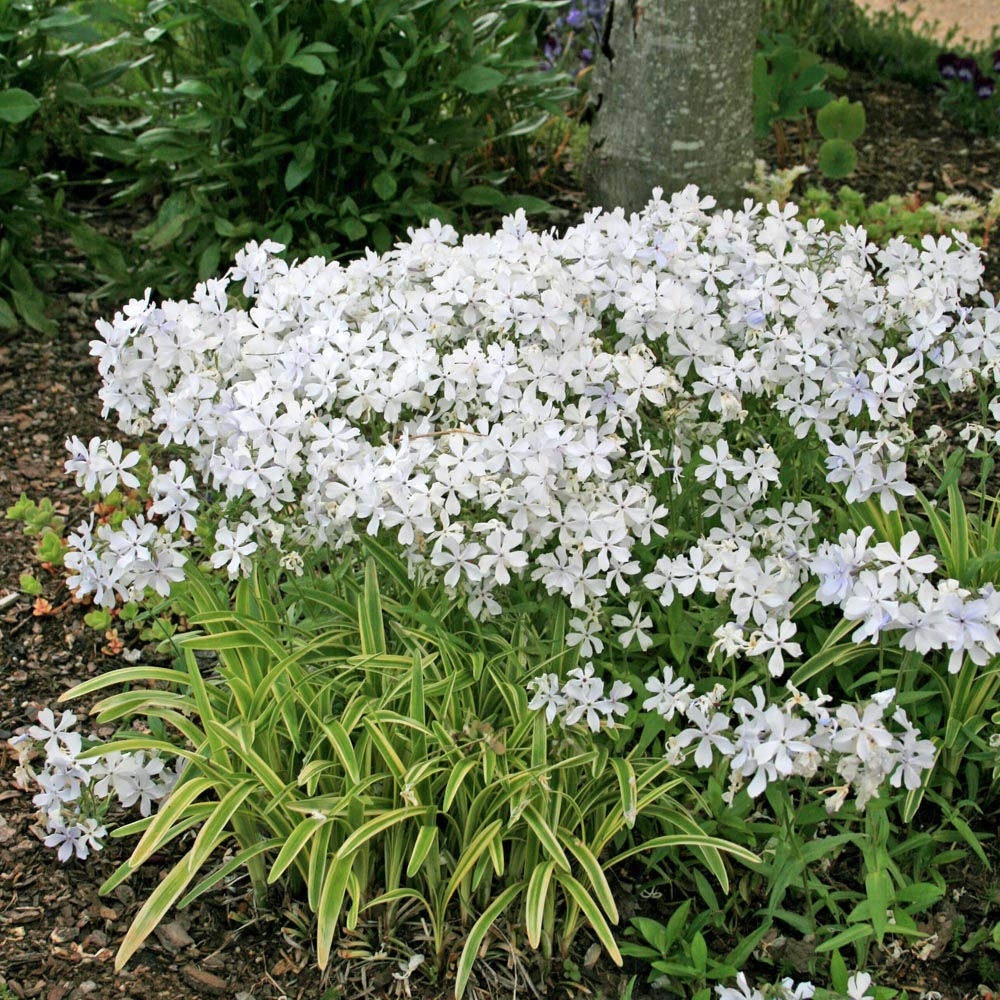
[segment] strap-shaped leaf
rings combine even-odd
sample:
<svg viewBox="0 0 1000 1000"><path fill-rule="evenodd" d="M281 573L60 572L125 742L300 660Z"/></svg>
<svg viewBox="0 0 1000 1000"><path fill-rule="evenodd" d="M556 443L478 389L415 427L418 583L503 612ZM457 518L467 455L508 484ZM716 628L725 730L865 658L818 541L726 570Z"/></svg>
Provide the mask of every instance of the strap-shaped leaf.
<svg viewBox="0 0 1000 1000"><path fill-rule="evenodd" d="M719 852L725 852L740 860L752 865L760 864L761 859L745 848L726 840L705 835L688 834L660 836L629 848L617 855L605 864L605 868L609 868L630 857L645 851L665 847L679 846L693 849L700 848L717 856ZM717 870L713 868L713 872L717 877L724 892L729 890L729 881L724 869ZM722 858L718 858L720 866Z"/></svg>
<svg viewBox="0 0 1000 1000"><path fill-rule="evenodd" d="M623 966L623 960L611 928L594 900L587 892L583 885L570 875L563 872L556 872L555 878L576 904L584 915L611 959L619 966Z"/></svg>
<svg viewBox="0 0 1000 1000"><path fill-rule="evenodd" d="M539 949L550 884L557 863L550 860L536 866L530 877L525 895L525 924L529 945L534 949Z"/></svg>
<svg viewBox="0 0 1000 1000"><path fill-rule="evenodd" d="M138 912L123 940L115 960L115 971L120 970L180 897L199 868L216 848L232 834L228 827L233 815L257 786L255 782L245 781L231 789L220 801L198 834L191 849L159 884Z"/></svg>
<svg viewBox="0 0 1000 1000"><path fill-rule="evenodd" d="M171 829L186 813L189 806L205 792L214 791L218 786L213 779L196 775L185 782L183 773L181 778L152 819L144 835L136 845L129 860L133 868L137 868L163 846Z"/></svg>
<svg viewBox="0 0 1000 1000"><path fill-rule="evenodd" d="M621 800L621 805L623 817L626 824L630 829L634 826L638 814L637 805L637 780L633 767L628 760L617 757L612 757L609 762L617 777Z"/></svg>
<svg viewBox="0 0 1000 1000"><path fill-rule="evenodd" d="M273 884L296 859L316 832L328 819L323 816L309 816L298 823L292 832L285 841L269 872L267 879L268 884Z"/></svg>
<svg viewBox="0 0 1000 1000"><path fill-rule="evenodd" d="M387 650L383 625L383 615L374 559L369 559L366 564L363 594L358 597L358 607L359 629L362 653L366 655L384 654Z"/></svg>
<svg viewBox="0 0 1000 1000"><path fill-rule="evenodd" d="M521 881L504 889L492 902L477 920L470 931L456 968L455 991L455 1000L460 1000L468 983L477 954L488 932L499 917L516 899L525 887L525 882Z"/></svg>
<svg viewBox="0 0 1000 1000"><path fill-rule="evenodd" d="M320 969L325 969L328 962L337 925L343 906L344 897L354 858L353 854L345 857L334 857L327 871L317 912L317 963Z"/></svg>
<svg viewBox="0 0 1000 1000"><path fill-rule="evenodd" d="M522 816L543 849L561 870L568 873L570 869L570 864L554 831L533 805L529 805L523 811Z"/></svg>
<svg viewBox="0 0 1000 1000"><path fill-rule="evenodd" d="M209 736L213 736L231 751L258 780L265 788L270 795L277 798L286 793L286 785L265 759L247 744L246 740L215 720L210 720L206 728Z"/></svg>
<svg viewBox="0 0 1000 1000"><path fill-rule="evenodd" d="M77 685L60 695L58 701L63 702L84 696L105 688L134 683L146 683L154 681L185 686L189 683L187 672L146 666L132 666L111 671L89 679Z"/></svg>
<svg viewBox="0 0 1000 1000"><path fill-rule="evenodd" d="M342 843L335 854L339 858L348 857L369 841L392 827L409 819L421 817L425 814L425 808L421 806L407 806L383 812L353 831Z"/></svg>
<svg viewBox="0 0 1000 1000"><path fill-rule="evenodd" d="M438 831L435 820L436 812L432 807L428 821L419 832L405 872L408 878L413 878L418 872L437 841Z"/></svg>
<svg viewBox="0 0 1000 1000"><path fill-rule="evenodd" d="M195 634L181 637L176 640L178 645L185 649L204 651L218 651L256 647L264 648L264 644L250 631L245 629L237 629L207 634Z"/></svg>
<svg viewBox="0 0 1000 1000"><path fill-rule="evenodd" d="M497 819L481 829L477 833L468 844L456 862L443 896L442 907L446 906L463 880L472 870L480 857L488 848L491 841L495 838L502 828L502 821Z"/></svg>
<svg viewBox="0 0 1000 1000"><path fill-rule="evenodd" d="M307 880L307 900L310 910L317 912L331 854L330 849L330 843L335 827L335 823L325 823L320 826L315 836L315 841L309 854Z"/></svg>
<svg viewBox="0 0 1000 1000"><path fill-rule="evenodd" d="M597 900L611 921L616 924L619 919L617 907L603 868L595 855L580 838L561 828L559 832L562 842L573 855L586 875Z"/></svg>
<svg viewBox="0 0 1000 1000"><path fill-rule="evenodd" d="M177 903L178 909L183 909L200 896L213 888L221 881L240 868L246 866L261 855L269 851L278 849L282 845L284 838L278 837L273 837L241 850L235 855L203 879Z"/></svg>
<svg viewBox="0 0 1000 1000"><path fill-rule="evenodd" d="M397 782L402 786L405 782L406 767L387 735L371 717L365 717L362 721L362 725L369 734L383 760Z"/></svg>
<svg viewBox="0 0 1000 1000"><path fill-rule="evenodd" d="M458 792L469 773L475 769L477 764L476 758L467 757L454 767L449 776L445 789L443 800L443 809L447 812L451 807Z"/></svg>

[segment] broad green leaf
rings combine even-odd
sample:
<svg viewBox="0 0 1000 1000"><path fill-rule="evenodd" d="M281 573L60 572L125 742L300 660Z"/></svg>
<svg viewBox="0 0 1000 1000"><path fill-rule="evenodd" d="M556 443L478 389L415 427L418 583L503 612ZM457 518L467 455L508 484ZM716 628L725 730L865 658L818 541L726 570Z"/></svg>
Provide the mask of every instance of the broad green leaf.
<svg viewBox="0 0 1000 1000"><path fill-rule="evenodd" d="M318 76L323 76L326 72L326 67L323 61L317 56L303 52L300 52L288 60L287 64L301 70L309 75Z"/></svg>
<svg viewBox="0 0 1000 1000"><path fill-rule="evenodd" d="M0 92L0 121L12 124L17 124L24 121L37 111L41 104L32 94L21 88L13 87Z"/></svg>
<svg viewBox="0 0 1000 1000"><path fill-rule="evenodd" d="M455 77L453 82L460 89L471 94L480 94L496 88L506 80L505 74L498 70L480 65L478 66L470 66Z"/></svg>

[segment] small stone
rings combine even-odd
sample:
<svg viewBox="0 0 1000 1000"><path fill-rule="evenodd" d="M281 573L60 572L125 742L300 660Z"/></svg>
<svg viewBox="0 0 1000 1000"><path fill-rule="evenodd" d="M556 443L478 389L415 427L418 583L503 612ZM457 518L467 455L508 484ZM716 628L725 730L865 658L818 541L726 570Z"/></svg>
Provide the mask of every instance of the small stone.
<svg viewBox="0 0 1000 1000"><path fill-rule="evenodd" d="M77 988L78 993L85 995L95 992L99 986L95 981L87 980L80 983Z"/></svg>
<svg viewBox="0 0 1000 1000"><path fill-rule="evenodd" d="M193 939L179 922L175 921L170 923L159 925L155 928L155 933L160 942L164 947L173 952L178 952L194 944Z"/></svg>
<svg viewBox="0 0 1000 1000"><path fill-rule="evenodd" d="M194 987L210 993L220 995L229 991L229 984L221 978L194 965L185 965L182 970L182 975Z"/></svg>

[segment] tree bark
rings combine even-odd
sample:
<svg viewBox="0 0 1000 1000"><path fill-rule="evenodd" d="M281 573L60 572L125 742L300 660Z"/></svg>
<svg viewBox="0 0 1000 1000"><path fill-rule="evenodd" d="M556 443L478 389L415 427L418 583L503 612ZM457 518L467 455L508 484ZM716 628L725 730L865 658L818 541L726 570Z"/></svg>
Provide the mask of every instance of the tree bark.
<svg viewBox="0 0 1000 1000"><path fill-rule="evenodd" d="M752 70L761 0L610 0L600 52L596 54L595 77L591 92L591 135L584 181L592 204L609 209L618 205L636 211L648 201L653 186L662 186L666 195L693 183L724 205L741 205L753 167Z"/></svg>

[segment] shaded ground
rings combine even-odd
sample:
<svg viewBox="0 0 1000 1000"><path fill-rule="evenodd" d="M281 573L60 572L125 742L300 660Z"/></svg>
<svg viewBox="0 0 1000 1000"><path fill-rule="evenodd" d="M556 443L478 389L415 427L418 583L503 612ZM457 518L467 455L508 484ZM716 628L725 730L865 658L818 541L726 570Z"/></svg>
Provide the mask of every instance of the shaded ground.
<svg viewBox="0 0 1000 1000"><path fill-rule="evenodd" d="M242 883L206 896L140 951L127 971L114 975L112 955L134 914L157 880L153 866L104 899L96 888L128 854L128 845L115 840L91 861L60 866L53 852L43 847L29 797L12 786L12 761L0 756L0 980L14 996L59 1000L128 998L170 1000L215 996L258 999L362 996L361 966L372 997L403 992L390 975L396 965L385 961L342 963L325 984L311 966L292 910L277 899L273 910L254 914ZM94 320L103 309L69 288L51 290L61 329L57 338L43 343L26 333L0 343L0 502L5 508L23 492L34 498L49 497L71 524L85 513L74 487L62 478L63 440L72 432L84 438L107 431L99 420L96 370L86 354ZM37 713L71 685L120 661L102 650L105 641L82 625L83 609L71 604L57 577L39 570L19 524L0 522L0 742L31 723ZM861 142L861 166L850 183L874 200L898 193L930 198L935 191L965 191L981 197L1000 184L1000 143L969 138L937 112L933 98L904 86L851 77L846 92L865 103L869 126ZM913 993L935 988L945 1000L974 997L984 974L976 956L948 950L921 962L912 956L886 969L886 981ZM970 925L989 910L991 887L980 870L955 872L968 891L953 909ZM37 616L25 595L7 604L2 595L16 593L21 572L41 574L52 613ZM591 984L559 986L553 995L597 994L614 997L627 980L602 966ZM522 972L511 950L481 980L494 997L508 993ZM565 173L547 177L548 192L573 211L580 199ZM996 249L990 257L990 286L1000 293ZM337 978L350 972L352 986L344 995L336 992ZM516 991L527 989L522 977Z"/></svg>

